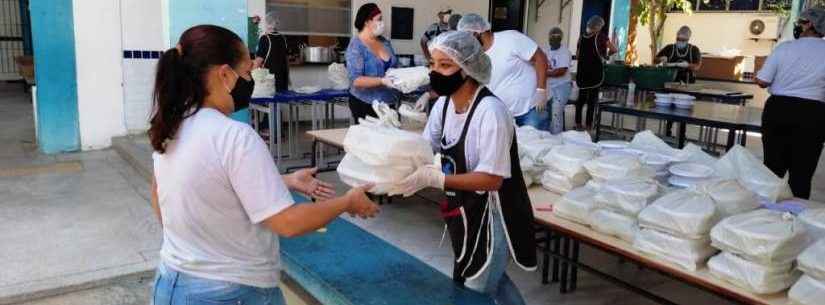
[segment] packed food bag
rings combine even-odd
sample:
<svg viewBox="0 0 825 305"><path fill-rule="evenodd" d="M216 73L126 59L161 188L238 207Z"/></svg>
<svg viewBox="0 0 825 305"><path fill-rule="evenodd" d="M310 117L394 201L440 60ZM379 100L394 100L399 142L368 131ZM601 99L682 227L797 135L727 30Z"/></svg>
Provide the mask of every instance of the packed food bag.
<svg viewBox="0 0 825 305"><path fill-rule="evenodd" d="M417 111L412 107L408 104L401 104L398 109L398 113L401 117L401 122L402 128L409 130L423 129L428 121L428 117L426 112Z"/></svg>
<svg viewBox="0 0 825 305"><path fill-rule="evenodd" d="M806 274L801 277L791 288L788 294L788 297L792 304L807 305L821 305L825 299L825 281L816 279Z"/></svg>
<svg viewBox="0 0 825 305"><path fill-rule="evenodd" d="M259 68L251 71L250 74L255 82L252 95L253 98L270 98L274 96L276 90L275 85L275 79L274 75L270 73L268 69Z"/></svg>
<svg viewBox="0 0 825 305"><path fill-rule="evenodd" d="M812 242L822 239L825 239L825 208L809 208L802 212L798 216L799 220L804 224L807 230ZM825 261L825 257L823 257L823 261Z"/></svg>
<svg viewBox="0 0 825 305"><path fill-rule="evenodd" d="M714 201L708 195L690 190L677 190L664 195L642 210L639 216L640 227L656 229L681 238L695 239L706 238L711 229L719 219Z"/></svg>
<svg viewBox="0 0 825 305"><path fill-rule="evenodd" d="M559 194L565 194L576 188L584 185L589 178L586 172L581 172L571 177L565 175L554 170L548 170L544 171L540 180L543 188L552 192Z"/></svg>
<svg viewBox="0 0 825 305"><path fill-rule="evenodd" d="M672 162L685 162L688 158L688 153L682 151L674 148L655 135L652 131L646 130L636 134L628 147L634 149L640 150L650 154L654 154L666 158Z"/></svg>
<svg viewBox="0 0 825 305"><path fill-rule="evenodd" d="M594 158L596 154L596 151L583 146L565 144L563 145L555 146L545 156L542 160L545 165L559 173L569 178L580 177L582 174L587 175L584 167L584 163ZM582 184L586 182L586 180L582 182Z"/></svg>
<svg viewBox="0 0 825 305"><path fill-rule="evenodd" d="M597 231L609 235L614 236L627 242L633 242L634 239L638 231L638 226L635 218L609 210L600 208L593 211L590 216L590 226Z"/></svg>
<svg viewBox="0 0 825 305"><path fill-rule="evenodd" d="M721 158L716 163L714 167L717 176L728 179L737 179L744 186L755 193L760 197L771 203L773 203L794 197L786 180L778 177L769 169L755 156L744 147L737 145L730 150Z"/></svg>
<svg viewBox="0 0 825 305"><path fill-rule="evenodd" d="M718 249L736 254L758 263L766 265L783 265L792 263L808 244L808 237L803 224L794 216L789 213L785 213L763 209L759 209L750 212L729 217L718 223L711 231L712 245Z"/></svg>
<svg viewBox="0 0 825 305"><path fill-rule="evenodd" d="M582 131L577 131L571 130L569 131L565 131L560 134L563 140L564 144L575 145L582 146L595 151L598 151L599 145L593 142L592 138L589 133Z"/></svg>
<svg viewBox="0 0 825 305"><path fill-rule="evenodd" d="M658 184L651 180L630 178L626 180L614 180L605 182L601 187L595 198L598 204L613 211L635 218L646 206L652 202L657 195L659 190Z"/></svg>
<svg viewBox="0 0 825 305"><path fill-rule="evenodd" d="M527 125L516 128L516 135L519 143L525 143L540 139L552 137L554 136L550 132L544 131L539 130L532 126Z"/></svg>
<svg viewBox="0 0 825 305"><path fill-rule="evenodd" d="M412 92L423 86L429 85L430 81L429 75L430 69L421 65L417 67L403 68L393 68L386 71L385 76L391 80L391 87L400 91L405 94Z"/></svg>
<svg viewBox="0 0 825 305"><path fill-rule="evenodd" d="M348 74L348 70L344 64L337 63L333 63L328 66L328 77L332 84L334 89L343 90L349 88L350 82Z"/></svg>
<svg viewBox="0 0 825 305"><path fill-rule="evenodd" d="M707 153L700 147L692 143L688 143L682 150L682 155L687 158L682 162L692 163L696 163L704 165L713 168L716 163L717 163L717 159Z"/></svg>
<svg viewBox="0 0 825 305"><path fill-rule="evenodd" d="M337 172L342 182L352 187L358 187L371 184L375 186L370 189L370 193L379 194L386 194L394 185L413 173L416 168L410 165L397 165L399 166L383 165L379 166L367 164L352 154L346 154L337 167Z"/></svg>
<svg viewBox="0 0 825 305"><path fill-rule="evenodd" d="M761 206L755 193L747 189L734 179L724 180L715 179L700 183L695 186L696 191L706 194L712 198L716 205L720 219L754 210Z"/></svg>
<svg viewBox="0 0 825 305"><path fill-rule="evenodd" d="M773 294L787 289L799 279L801 273L792 268L792 264L768 265L764 265L753 262L728 252L723 252L709 259L708 266L711 274L745 289L751 292L759 294Z"/></svg>
<svg viewBox="0 0 825 305"><path fill-rule="evenodd" d="M825 281L825 238L815 243L802 252L797 259L798 269L808 275L821 281Z"/></svg>
<svg viewBox="0 0 825 305"><path fill-rule="evenodd" d="M586 162L583 165L593 179L610 180L624 178L635 175L642 167L642 165L638 157L627 154L611 154L607 155L601 156Z"/></svg>
<svg viewBox="0 0 825 305"><path fill-rule="evenodd" d="M710 246L710 241L707 237L699 239L689 239L677 237L666 233L651 229L642 228L637 235L633 243L635 248L643 252L660 257L668 261L688 270L695 271L706 262L708 258L715 254L717 250Z"/></svg>
<svg viewBox="0 0 825 305"><path fill-rule="evenodd" d="M554 213L560 217L583 224L590 224L590 215L597 206L594 198L596 194L595 190L586 186L576 188L565 194L554 206Z"/></svg>
<svg viewBox="0 0 825 305"><path fill-rule="evenodd" d="M561 139L557 137L548 137L546 138L535 139L529 140L525 140L522 142L518 142L519 148L519 152L529 157L541 165L543 159L550 151L554 147L562 144Z"/></svg>

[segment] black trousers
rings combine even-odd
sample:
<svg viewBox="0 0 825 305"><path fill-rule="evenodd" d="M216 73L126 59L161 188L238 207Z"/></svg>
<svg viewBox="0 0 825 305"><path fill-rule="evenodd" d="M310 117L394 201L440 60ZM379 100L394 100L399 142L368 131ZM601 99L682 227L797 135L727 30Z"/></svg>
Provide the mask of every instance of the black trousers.
<svg viewBox="0 0 825 305"><path fill-rule="evenodd" d="M597 105L600 91L600 87L595 87L597 88L581 89L579 91L579 96L576 102L575 107L575 125L581 125L582 117L582 111L584 106L587 105L586 116L586 121L585 125L592 128L594 115Z"/></svg>
<svg viewBox="0 0 825 305"><path fill-rule="evenodd" d="M355 124L358 124L359 119L364 118L367 116L377 117L377 115L373 109L371 104L363 101L359 99L354 96L350 95L348 103Z"/></svg>
<svg viewBox="0 0 825 305"><path fill-rule="evenodd" d="M789 183L794 196L809 200L811 191L811 184L825 141L825 103L801 98L774 95L767 100L762 117L762 136L765 165L780 177L789 174Z"/></svg>

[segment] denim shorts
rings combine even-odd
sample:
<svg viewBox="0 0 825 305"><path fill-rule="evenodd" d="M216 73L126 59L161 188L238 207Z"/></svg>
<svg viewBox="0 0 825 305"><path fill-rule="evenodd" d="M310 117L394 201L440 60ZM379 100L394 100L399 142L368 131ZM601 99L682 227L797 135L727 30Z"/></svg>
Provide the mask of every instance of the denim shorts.
<svg viewBox="0 0 825 305"><path fill-rule="evenodd" d="M223 281L200 278L178 272L160 263L155 276L152 300L152 305L194 305L198 304L217 305L285 305L284 297L280 288L261 288Z"/></svg>

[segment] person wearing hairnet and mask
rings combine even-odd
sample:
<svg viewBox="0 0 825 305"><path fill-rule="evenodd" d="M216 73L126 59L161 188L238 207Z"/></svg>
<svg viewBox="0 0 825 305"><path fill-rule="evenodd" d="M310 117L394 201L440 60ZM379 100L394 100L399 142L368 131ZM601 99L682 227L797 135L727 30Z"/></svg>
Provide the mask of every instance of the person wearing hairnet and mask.
<svg viewBox="0 0 825 305"><path fill-rule="evenodd" d="M687 26L683 26L677 31L676 43L667 45L658 52L656 58L656 63L679 68L675 81L679 82L692 84L696 82L695 73L701 66L702 59L700 49L696 46L689 43L691 36L691 29Z"/></svg>
<svg viewBox="0 0 825 305"><path fill-rule="evenodd" d="M803 12L795 23L794 32L795 40L784 42L776 47L756 76L756 84L767 89L771 95L766 102L762 116L762 137L765 165L781 178L789 173L789 183L794 196L805 199L810 197L812 180L825 142L825 87L825 22L825 8L812 8Z"/></svg>
<svg viewBox="0 0 825 305"><path fill-rule="evenodd" d="M576 130L591 130L595 111L598 102L600 90L604 79L604 63L609 57L617 52L616 46L606 35L602 34L602 30L605 25L604 19L599 16L592 16L588 21L586 25L586 32L578 39L577 56L577 68L576 83L579 88L579 97L576 105L575 118ZM587 105L585 127L581 126L582 116L582 111L585 105Z"/></svg>
<svg viewBox="0 0 825 305"><path fill-rule="evenodd" d="M429 46L433 59L430 76L432 88L441 96L435 104L423 134L430 142L434 150L440 153L440 164L422 167L398 184L390 193L409 196L425 188L444 189L447 199L441 209L456 257L453 274L456 283L489 295L500 305L521 305L526 304L520 293L505 271L511 255L518 266L529 271L535 270L537 265L532 210L519 162L514 124L506 105L484 85L491 80L491 61L472 34L460 31L441 34Z"/></svg>
<svg viewBox="0 0 825 305"><path fill-rule="evenodd" d="M447 23L448 27L447 31L440 30L440 27L436 27L437 24L433 24L424 36L421 41L422 52L429 62L430 56L428 49L428 44L431 39L443 33L457 30L458 23L463 16L460 14L454 14L450 11ZM415 105L416 110L429 113L431 110L434 103L438 97L431 89L430 91L423 93L418 99ZM430 33L434 29L439 29L437 33ZM439 20L443 20L443 16L439 13Z"/></svg>
<svg viewBox="0 0 825 305"><path fill-rule="evenodd" d="M398 62L390 40L381 36L386 32L386 28L381 10L375 3L366 3L359 8L356 14L354 25L358 32L350 41L345 53L346 59L346 65L351 83L349 105L352 114L352 118L356 121L367 116L378 117L372 107L372 101L378 101L395 107L400 98L400 92L390 87L392 80L386 77L386 71L397 66Z"/></svg>
<svg viewBox="0 0 825 305"><path fill-rule="evenodd" d="M554 27L549 31L548 48L544 51L547 54L549 66L547 71L548 85L551 94L550 119L550 124L549 131L553 134L557 134L563 131L564 127L564 109L569 99L572 89L572 84L569 70L572 60L572 55L568 48L562 44L563 36L563 31L558 27Z"/></svg>
<svg viewBox="0 0 825 305"><path fill-rule="evenodd" d="M279 24L278 17L271 11L259 24L259 30L260 36L255 55L254 68L264 68L269 70L275 77L275 87L277 92L287 91L290 81L288 62L288 46L285 36L277 32L277 28Z"/></svg>
<svg viewBox="0 0 825 305"><path fill-rule="evenodd" d="M469 14L462 17L458 25L458 30L473 33L481 43L487 55L491 58L492 64L491 80L488 86L491 91L505 103L515 119L518 126L530 125L539 129L547 129L549 117L546 113L546 107L548 100L548 94L546 88L546 80L547 58L544 53L532 39L517 31L512 30L493 33L489 22L483 17L477 14Z"/></svg>

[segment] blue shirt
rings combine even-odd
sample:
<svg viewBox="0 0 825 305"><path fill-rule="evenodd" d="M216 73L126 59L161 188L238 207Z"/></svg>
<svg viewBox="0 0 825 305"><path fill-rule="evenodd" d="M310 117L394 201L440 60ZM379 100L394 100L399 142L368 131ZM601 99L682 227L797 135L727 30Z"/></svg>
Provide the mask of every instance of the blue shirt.
<svg viewBox="0 0 825 305"><path fill-rule="evenodd" d="M390 68L397 66L398 61L389 40L379 37L390 56L389 61L385 61L371 52L358 36L353 36L346 51L346 62L350 84L350 93L363 102L371 103L374 99L385 103L394 103L398 101L400 97L400 92L394 89L383 86L370 88L357 88L351 84L360 76L375 77L384 77L386 71Z"/></svg>

